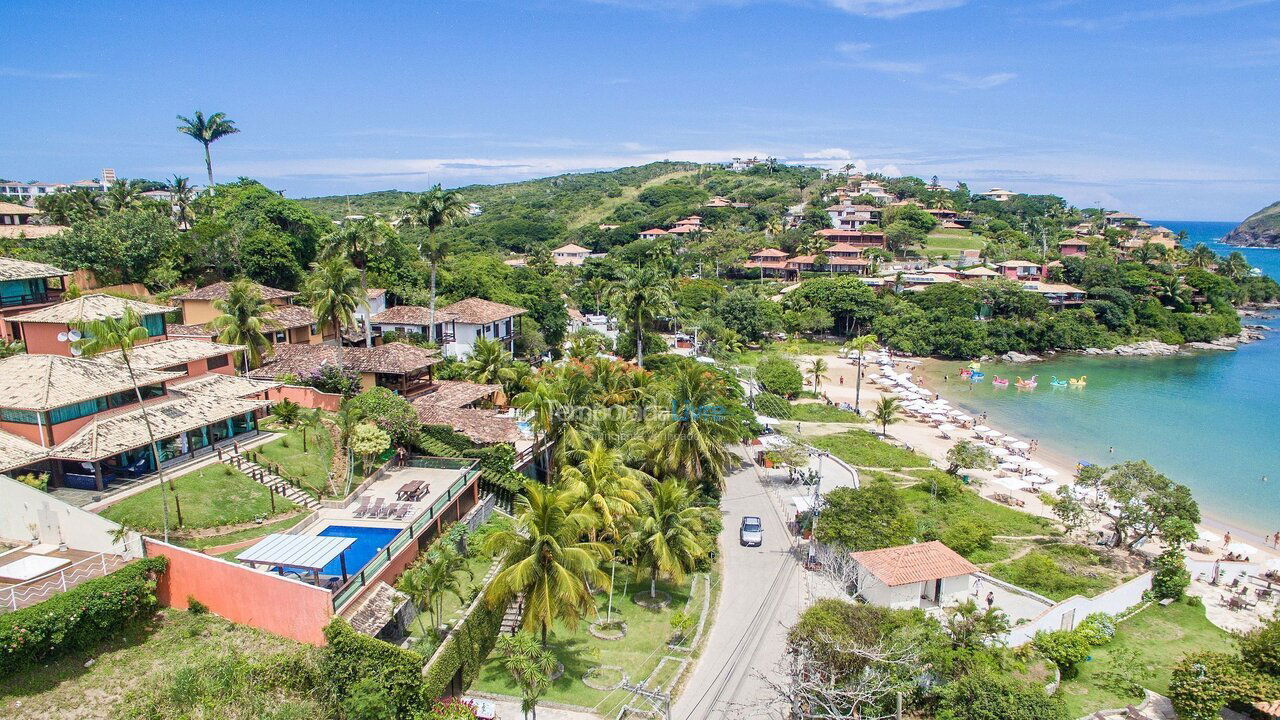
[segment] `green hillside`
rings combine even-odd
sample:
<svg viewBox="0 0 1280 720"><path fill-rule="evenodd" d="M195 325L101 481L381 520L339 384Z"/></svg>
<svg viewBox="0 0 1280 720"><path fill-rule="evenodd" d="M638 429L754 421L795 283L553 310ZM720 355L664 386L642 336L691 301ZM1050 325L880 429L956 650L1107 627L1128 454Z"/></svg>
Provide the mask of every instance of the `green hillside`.
<svg viewBox="0 0 1280 720"><path fill-rule="evenodd" d="M1280 202L1276 202L1251 215L1224 238L1223 242L1232 245L1252 247L1269 247L1280 246Z"/></svg>

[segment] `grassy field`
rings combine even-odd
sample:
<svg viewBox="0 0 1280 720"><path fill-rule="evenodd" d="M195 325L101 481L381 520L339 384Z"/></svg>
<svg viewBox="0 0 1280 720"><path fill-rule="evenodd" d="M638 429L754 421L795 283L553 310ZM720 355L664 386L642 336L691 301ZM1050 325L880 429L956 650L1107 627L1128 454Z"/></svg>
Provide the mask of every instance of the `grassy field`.
<svg viewBox="0 0 1280 720"><path fill-rule="evenodd" d="M121 710L127 697L130 710L139 708L135 693L147 687L173 687L174 673L238 653L259 661L280 653L315 653L315 649L244 626L235 625L211 615L194 616L183 611L164 610L145 623L126 628L111 641L86 652L78 652L6 678L0 685L0 717L16 720L87 720L111 717ZM187 692L179 696L191 711L187 718L242 717L271 718L320 718L326 715L317 703L294 695L239 687L250 695L219 697L232 708L201 708ZM269 713L254 714L250 708L261 703L271 708ZM223 679L206 678L210 683Z"/></svg>
<svg viewBox="0 0 1280 720"><path fill-rule="evenodd" d="M670 620L674 612L682 610L689 596L689 582L678 588L659 581L658 588L672 595L672 604L664 610L648 610L634 603L633 596L647 589L647 583L626 582L621 569L616 580L612 613L627 623L627 637L617 641L600 640L589 634L585 621L575 631L558 625L552 635L551 648L566 670L544 695L544 700L593 707L605 701L599 710L602 716L613 716L608 711L623 700L622 694L596 690L585 685L581 679L588 668L598 665L612 665L624 668L633 683L643 682L658 666L664 655L680 656L665 645L672 635ZM490 657L473 686L477 690L518 696L519 692L497 660ZM605 617L608 596L602 593L597 596L599 617ZM696 596L689 611L696 616L701 607Z"/></svg>
<svg viewBox="0 0 1280 720"><path fill-rule="evenodd" d="M176 544L193 549L201 549L223 545L261 537L273 533L282 533L302 521L309 514L298 512L286 518L269 522L243 529L220 534L186 538L179 537L170 539ZM281 499L277 497L277 508ZM232 551L232 555L241 551Z"/></svg>
<svg viewBox="0 0 1280 720"><path fill-rule="evenodd" d="M253 521L257 517L266 517L292 511L295 505L281 497L276 496L273 514L269 490L226 464L213 464L174 479L182 514L182 528L193 529L210 528ZM159 530L164 528L160 496L161 488L157 486L126 498L110 506L101 513L104 517L137 530ZM177 528L177 515L173 494L165 490L165 498L169 505L170 522Z"/></svg>
<svg viewBox="0 0 1280 720"><path fill-rule="evenodd" d="M789 419L794 421L815 422L829 422L864 423L866 419L851 411L839 409L835 406L830 406L823 403L800 403L792 405Z"/></svg>
<svg viewBox="0 0 1280 720"><path fill-rule="evenodd" d="M923 254L945 254L949 256L959 256L962 250L971 249L981 250L985 245L985 239L966 230L956 229L937 229L929 234L922 249Z"/></svg>
<svg viewBox="0 0 1280 720"><path fill-rule="evenodd" d="M279 467L281 477L299 482L303 488L319 498L328 493L328 477L332 462L333 447L326 428L311 428L307 434L307 451L303 451L302 433L298 428L288 429L275 429L285 435L257 448L254 452L260 463L269 463Z"/></svg>
<svg viewBox="0 0 1280 720"><path fill-rule="evenodd" d="M695 171L676 171L661 175L644 182L639 187L629 186L624 186L621 195L617 197L606 197L594 205L584 208L574 215L569 224L570 229L589 224L599 224L615 209L624 203L633 201L638 194L645 188L678 178L693 175Z"/></svg>
<svg viewBox="0 0 1280 720"><path fill-rule="evenodd" d="M1059 536L1060 532L1050 520L988 501L973 492L963 492L950 500L942 501L934 498L926 485L918 485L903 489L903 496L910 510L919 517L928 518L929 522L940 531L960 521L976 521L985 524L997 535L1008 536ZM917 471L913 475L924 474Z"/></svg>
<svg viewBox="0 0 1280 720"><path fill-rule="evenodd" d="M806 440L816 448L828 451L851 465L893 469L929 467L931 462L925 457L914 452L898 448L883 442L871 432L855 429L843 433L810 438Z"/></svg>
<svg viewBox="0 0 1280 720"><path fill-rule="evenodd" d="M1231 635L1207 621L1203 608L1181 602L1162 607L1156 603L1132 617L1119 623L1116 636L1110 643L1094 650L1089 660L1082 664L1078 677L1063 682L1062 690L1070 708L1070 717L1078 717L1102 709L1121 707L1138 702L1139 698L1123 696L1107 685L1099 675L1109 667L1118 653L1133 651L1150 673L1140 684L1161 694L1167 694L1172 667L1184 653L1192 651L1212 651L1229 652L1232 648Z"/></svg>
<svg viewBox="0 0 1280 720"><path fill-rule="evenodd" d="M1086 546L1067 543L1051 543L1039 547L1016 559L991 566L989 570L991 575L1045 596L1055 601L1062 601L1074 595L1090 597L1117 585L1129 578L1124 570L1112 566L1106 556Z"/></svg>

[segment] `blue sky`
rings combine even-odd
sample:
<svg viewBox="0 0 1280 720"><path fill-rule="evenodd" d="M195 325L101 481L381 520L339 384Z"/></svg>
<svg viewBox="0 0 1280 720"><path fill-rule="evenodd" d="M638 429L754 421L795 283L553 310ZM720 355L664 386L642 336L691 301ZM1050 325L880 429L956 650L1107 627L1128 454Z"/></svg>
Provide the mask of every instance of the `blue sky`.
<svg viewBox="0 0 1280 720"><path fill-rule="evenodd" d="M213 146L217 176L251 175L294 196L502 181L669 158L709 161L756 153L832 166L853 162L872 170L967 181L974 190L999 185L1016 191L1060 193L1077 205L1102 204L1156 218L1237 220L1280 196L1280 0L557 0L348 3L262 1L194 11L182 2L6 3L0 18L7 47L0 74L0 178L65 182L94 176L106 165L129 177L204 176L199 146L174 131L176 113L226 111L244 131Z"/></svg>

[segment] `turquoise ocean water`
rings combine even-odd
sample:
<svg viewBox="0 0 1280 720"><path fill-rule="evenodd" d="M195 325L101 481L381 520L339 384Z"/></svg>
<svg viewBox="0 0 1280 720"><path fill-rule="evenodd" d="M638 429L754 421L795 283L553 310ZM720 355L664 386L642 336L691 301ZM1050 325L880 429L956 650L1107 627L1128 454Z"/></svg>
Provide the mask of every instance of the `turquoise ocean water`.
<svg viewBox="0 0 1280 720"><path fill-rule="evenodd" d="M987 377L980 385L969 386L956 380L956 362L945 385L937 372L930 385L956 404L975 412L987 411L992 422L1025 438L1037 438L1044 447L1066 457L1105 464L1127 459L1147 459L1166 474L1192 488L1205 515L1229 525L1258 534L1270 534L1280 528L1280 332L1268 332L1268 339L1243 346L1236 352L1209 352L1165 358L1136 358L1065 356L1044 362L1018 366L984 365ZM1215 242L1234 227L1234 223L1161 221L1151 223L1188 232L1188 245L1204 242L1221 254L1235 249ZM1251 263L1272 277L1280 278L1280 250L1242 250ZM989 380L994 376L1039 375L1036 390L994 389ZM1050 387L1050 377L1089 376L1086 388ZM1280 330L1280 319L1270 317L1245 320Z"/></svg>

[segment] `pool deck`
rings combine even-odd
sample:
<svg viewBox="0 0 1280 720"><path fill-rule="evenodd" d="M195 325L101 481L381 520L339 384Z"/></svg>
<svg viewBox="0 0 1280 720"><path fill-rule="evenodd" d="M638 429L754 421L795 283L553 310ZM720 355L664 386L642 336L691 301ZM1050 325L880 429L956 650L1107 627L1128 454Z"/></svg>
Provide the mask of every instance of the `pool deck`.
<svg viewBox="0 0 1280 720"><path fill-rule="evenodd" d="M342 508L321 508L318 512L319 522L314 523L303 532L314 534L330 524L404 528L427 512L434 503L445 497L450 487L462 477L461 471L454 469L428 468L407 466L402 468L389 468L385 477L372 483L354 502ZM406 502L411 508L402 520L355 517L355 511L360 507L360 499L367 496L372 504L378 498L383 498L384 504ZM416 502L396 501L396 493L404 484L413 481L423 481L429 488Z"/></svg>

